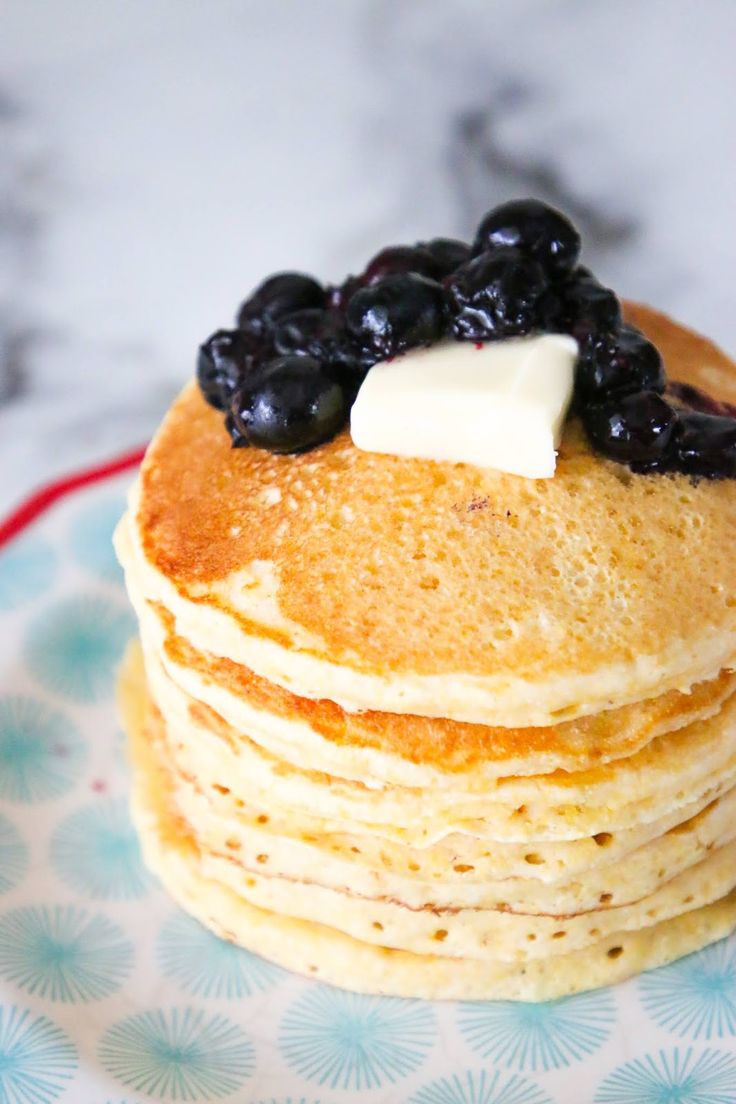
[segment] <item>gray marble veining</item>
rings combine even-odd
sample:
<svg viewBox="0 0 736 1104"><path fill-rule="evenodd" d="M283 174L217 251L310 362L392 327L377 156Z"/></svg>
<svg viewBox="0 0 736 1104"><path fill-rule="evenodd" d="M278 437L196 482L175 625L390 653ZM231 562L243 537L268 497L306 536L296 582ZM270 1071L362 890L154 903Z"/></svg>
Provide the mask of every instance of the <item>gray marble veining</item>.
<svg viewBox="0 0 736 1104"><path fill-rule="evenodd" d="M510 195L535 193L568 209L583 229L587 261L619 291L669 309L736 352L736 327L731 274L736 262L736 212L731 194L736 168L736 71L732 63L736 8L732 0L465 0L240 0L101 3L90 0L4 0L0 41L0 512L42 479L146 439L178 386L191 373L195 344L217 325L226 324L239 299L261 276L281 267L309 268L327 278L358 267L382 243L439 233L468 234L483 209Z"/></svg>

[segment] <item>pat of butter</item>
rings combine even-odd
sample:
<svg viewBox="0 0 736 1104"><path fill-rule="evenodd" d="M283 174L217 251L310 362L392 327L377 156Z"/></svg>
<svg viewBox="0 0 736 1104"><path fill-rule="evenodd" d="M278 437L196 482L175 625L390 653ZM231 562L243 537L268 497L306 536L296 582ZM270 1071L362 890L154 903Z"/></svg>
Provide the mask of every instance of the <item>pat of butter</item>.
<svg viewBox="0 0 736 1104"><path fill-rule="evenodd" d="M472 342L446 341L425 349L413 350L393 360L374 365L367 374L351 411L351 433L354 444L361 450L441 461L463 462L530 478L553 477L564 419L572 397L574 369L578 349L576 341L567 335L546 334L488 342L479 346Z"/></svg>

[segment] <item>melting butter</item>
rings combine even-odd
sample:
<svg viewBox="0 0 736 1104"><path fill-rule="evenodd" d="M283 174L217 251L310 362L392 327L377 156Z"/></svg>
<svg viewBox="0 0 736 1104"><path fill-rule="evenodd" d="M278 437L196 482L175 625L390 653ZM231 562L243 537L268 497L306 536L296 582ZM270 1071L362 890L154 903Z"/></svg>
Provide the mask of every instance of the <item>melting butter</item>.
<svg viewBox="0 0 736 1104"><path fill-rule="evenodd" d="M361 450L440 461L462 462L536 479L553 477L563 423L572 398L575 362L578 350L576 341L567 335L546 334L482 343L448 341L426 348L413 350L390 361L377 363L369 370L351 411L351 433L354 444Z"/></svg>

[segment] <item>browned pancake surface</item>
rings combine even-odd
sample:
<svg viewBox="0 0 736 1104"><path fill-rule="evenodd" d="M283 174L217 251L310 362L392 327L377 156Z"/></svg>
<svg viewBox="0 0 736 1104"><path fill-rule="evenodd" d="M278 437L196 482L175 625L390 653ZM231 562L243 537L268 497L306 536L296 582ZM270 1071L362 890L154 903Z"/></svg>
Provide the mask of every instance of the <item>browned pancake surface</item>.
<svg viewBox="0 0 736 1104"><path fill-rule="evenodd" d="M532 481L466 465L441 464L366 453L353 448L348 433L306 455L279 457L258 449L232 450L220 415L205 404L194 385L177 400L153 444L143 468L139 525L147 557L187 596L192 585L218 581L255 560L271 561L279 582L278 603L285 617L323 642L324 656L370 673L499 675L535 680L541 671L562 678L661 653L669 641L733 632L736 621L736 575L733 551L736 534L736 481L693 482L684 476L639 476L592 453L574 419L567 426L554 479ZM721 398L736 400L735 366L711 343L645 307L630 307L628 313L661 347L671 378L699 385ZM289 632L254 624L233 606L248 633L272 635L288 646Z"/></svg>
<svg viewBox="0 0 736 1104"><path fill-rule="evenodd" d="M481 763L526 759L533 762L548 755L568 770L584 770L607 760L633 754L657 735L687 725L689 721L714 710L736 690L736 674L722 673L718 679L696 685L690 694L673 691L650 700L547 727L495 727L413 715L366 711L352 714L330 700L302 698L230 660L200 652L175 632L174 619L162 606L155 603L155 610L165 628L164 654L176 664L218 684L256 709L287 720L306 723L326 741L349 748L370 748L394 754L412 762L432 765L449 772L466 772Z"/></svg>

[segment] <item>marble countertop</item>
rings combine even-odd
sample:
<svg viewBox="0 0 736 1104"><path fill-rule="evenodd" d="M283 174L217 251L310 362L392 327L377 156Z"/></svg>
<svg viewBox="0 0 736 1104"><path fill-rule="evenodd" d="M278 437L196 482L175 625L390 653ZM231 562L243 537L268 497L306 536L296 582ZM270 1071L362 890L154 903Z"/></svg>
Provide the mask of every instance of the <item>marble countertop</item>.
<svg viewBox="0 0 736 1104"><path fill-rule="evenodd" d="M129 0L124 4L92 0L4 0L0 44L0 513L43 479L146 440L178 387L192 372L194 347L216 326L227 324L237 303L264 274L288 266L329 278L357 268L381 244L437 234L466 235L486 208L511 195L534 193L568 209L584 231L586 261L621 293L668 309L736 353L733 271L736 266L736 138L733 0L507 0L272 0Z"/></svg>

